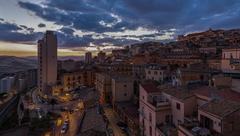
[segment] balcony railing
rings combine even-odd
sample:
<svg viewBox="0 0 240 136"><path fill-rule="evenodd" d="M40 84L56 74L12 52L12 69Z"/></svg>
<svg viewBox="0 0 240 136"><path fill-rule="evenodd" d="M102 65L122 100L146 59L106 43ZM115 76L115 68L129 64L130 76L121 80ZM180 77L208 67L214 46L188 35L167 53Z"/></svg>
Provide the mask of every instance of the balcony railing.
<svg viewBox="0 0 240 136"><path fill-rule="evenodd" d="M202 136L211 135L211 134L210 130L201 127L198 120L194 117L184 117L184 123L179 124L178 128L179 130L180 131L189 136Z"/></svg>
<svg viewBox="0 0 240 136"><path fill-rule="evenodd" d="M170 102L167 100L169 99L167 99L162 96L156 96L158 97L153 97L153 98L148 100L148 102L152 104L155 108L166 107L166 106L170 106Z"/></svg>

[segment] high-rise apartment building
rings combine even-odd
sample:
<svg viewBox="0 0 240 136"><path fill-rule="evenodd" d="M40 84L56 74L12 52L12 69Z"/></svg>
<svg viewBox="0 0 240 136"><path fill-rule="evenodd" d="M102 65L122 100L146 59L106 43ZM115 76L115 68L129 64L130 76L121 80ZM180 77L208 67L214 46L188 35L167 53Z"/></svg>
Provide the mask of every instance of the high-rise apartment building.
<svg viewBox="0 0 240 136"><path fill-rule="evenodd" d="M49 87L55 84L57 80L57 37L54 33L53 31L47 31L42 39L38 41L38 85L39 91L40 91L45 94L49 94Z"/></svg>
<svg viewBox="0 0 240 136"><path fill-rule="evenodd" d="M86 52L85 55L85 63L90 64L92 61L92 53L90 52Z"/></svg>
<svg viewBox="0 0 240 136"><path fill-rule="evenodd" d="M0 80L0 93L8 92L13 86L15 78L13 77L6 77L1 79Z"/></svg>
<svg viewBox="0 0 240 136"><path fill-rule="evenodd" d="M102 51L101 50L98 54L97 58L99 62L99 63L103 63L105 61L106 57L106 53Z"/></svg>

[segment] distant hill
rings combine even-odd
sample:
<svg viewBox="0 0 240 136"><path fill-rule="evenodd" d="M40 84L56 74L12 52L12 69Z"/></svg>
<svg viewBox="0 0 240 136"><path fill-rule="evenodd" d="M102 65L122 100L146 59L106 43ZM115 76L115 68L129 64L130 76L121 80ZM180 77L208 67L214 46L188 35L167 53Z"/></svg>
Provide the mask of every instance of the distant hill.
<svg viewBox="0 0 240 136"><path fill-rule="evenodd" d="M58 56L58 60L67 60L71 59L77 61L79 61L84 60L84 56ZM37 60L37 56L28 56L30 57L26 57L24 58L35 60Z"/></svg>
<svg viewBox="0 0 240 136"><path fill-rule="evenodd" d="M15 72L22 71L29 69L37 68L37 61L33 59L23 58L16 57L12 56L0 56L0 75L4 74L5 73L11 73Z"/></svg>

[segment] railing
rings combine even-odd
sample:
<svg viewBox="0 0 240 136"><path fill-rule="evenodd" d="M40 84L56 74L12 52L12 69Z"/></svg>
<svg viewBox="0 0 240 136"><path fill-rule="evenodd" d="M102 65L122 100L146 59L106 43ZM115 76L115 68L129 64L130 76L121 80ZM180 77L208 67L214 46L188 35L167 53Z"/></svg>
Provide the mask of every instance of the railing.
<svg viewBox="0 0 240 136"><path fill-rule="evenodd" d="M156 99L158 100L154 99L152 100L154 101L150 102L150 103L157 108L165 106L170 106L170 104L168 100L166 99L160 99L162 100Z"/></svg>

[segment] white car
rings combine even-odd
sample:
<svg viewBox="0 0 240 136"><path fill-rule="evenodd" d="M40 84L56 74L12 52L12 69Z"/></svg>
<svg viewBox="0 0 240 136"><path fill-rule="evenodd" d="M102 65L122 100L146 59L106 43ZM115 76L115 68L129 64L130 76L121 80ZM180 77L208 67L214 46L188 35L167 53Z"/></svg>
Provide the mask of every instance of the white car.
<svg viewBox="0 0 240 136"><path fill-rule="evenodd" d="M68 128L68 124L65 124L65 122L61 130L62 135L63 134L67 132Z"/></svg>

